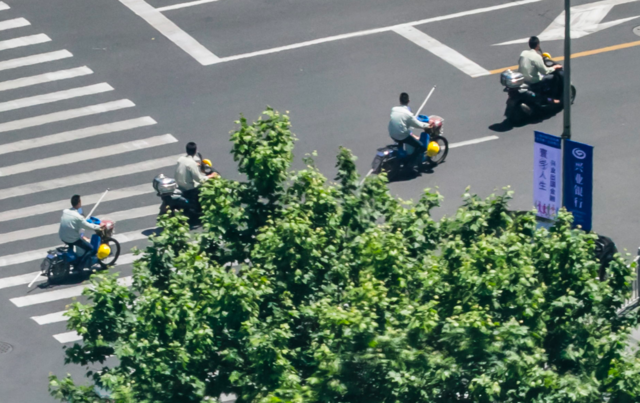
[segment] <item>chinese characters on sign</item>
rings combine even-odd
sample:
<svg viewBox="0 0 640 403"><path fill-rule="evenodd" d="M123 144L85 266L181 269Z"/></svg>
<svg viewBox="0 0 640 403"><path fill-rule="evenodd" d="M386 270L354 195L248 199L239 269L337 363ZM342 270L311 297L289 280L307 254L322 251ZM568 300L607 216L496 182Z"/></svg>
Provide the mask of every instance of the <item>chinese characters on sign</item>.
<svg viewBox="0 0 640 403"><path fill-rule="evenodd" d="M560 208L562 200L561 192L562 190L562 163L561 140L559 137L540 132L535 132L534 155L534 205L537 210L537 216L548 219L554 219Z"/></svg>
<svg viewBox="0 0 640 403"><path fill-rule="evenodd" d="M574 217L574 225L579 225L586 231L590 231L592 223L592 199L593 177L593 147L589 145L567 140L565 144L564 155L566 169L564 179L566 185L564 190L565 204L566 209L572 213Z"/></svg>

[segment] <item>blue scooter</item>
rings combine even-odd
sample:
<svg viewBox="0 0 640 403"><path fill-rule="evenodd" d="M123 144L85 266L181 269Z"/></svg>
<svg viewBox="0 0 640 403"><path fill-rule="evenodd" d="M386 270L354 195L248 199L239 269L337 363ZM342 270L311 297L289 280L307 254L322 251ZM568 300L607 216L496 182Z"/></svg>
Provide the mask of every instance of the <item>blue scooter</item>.
<svg viewBox="0 0 640 403"><path fill-rule="evenodd" d="M417 119L424 123L432 122L431 127L424 130L421 134L419 140L427 151L420 157L418 164L419 171L428 171L439 164L443 163L448 153L448 142L446 138L442 136L444 119L438 116L432 116L418 115ZM372 163L372 168L371 173L377 174L385 172L389 181L396 180L403 173L412 169L415 161L412 154L413 146L410 150L406 150L399 144L397 143L378 149L375 157Z"/></svg>

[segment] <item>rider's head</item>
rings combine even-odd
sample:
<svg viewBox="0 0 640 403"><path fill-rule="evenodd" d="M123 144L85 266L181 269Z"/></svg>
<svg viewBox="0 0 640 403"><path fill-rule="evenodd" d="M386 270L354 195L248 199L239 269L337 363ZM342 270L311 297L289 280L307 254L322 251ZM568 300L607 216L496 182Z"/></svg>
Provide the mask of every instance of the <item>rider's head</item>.
<svg viewBox="0 0 640 403"><path fill-rule="evenodd" d="M74 209L77 209L81 207L81 200L80 195L73 195L71 199L71 204Z"/></svg>
<svg viewBox="0 0 640 403"><path fill-rule="evenodd" d="M530 48L536 50L540 50L540 41L538 37L536 36L532 36L529 40L529 44Z"/></svg>
<svg viewBox="0 0 640 403"><path fill-rule="evenodd" d="M197 147L196 143L192 142L188 142L186 146L186 151L187 155L194 156L195 156L197 151Z"/></svg>
<svg viewBox="0 0 640 403"><path fill-rule="evenodd" d="M403 92L403 93L400 94L400 98L399 98L401 106L405 106L409 104L409 96L408 94Z"/></svg>

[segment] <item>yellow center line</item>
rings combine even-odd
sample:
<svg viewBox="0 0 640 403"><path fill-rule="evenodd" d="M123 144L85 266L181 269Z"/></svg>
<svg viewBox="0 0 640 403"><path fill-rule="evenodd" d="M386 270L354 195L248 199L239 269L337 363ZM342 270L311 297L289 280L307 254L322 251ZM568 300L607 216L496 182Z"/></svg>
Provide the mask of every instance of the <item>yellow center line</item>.
<svg viewBox="0 0 640 403"><path fill-rule="evenodd" d="M631 42L617 45L587 51L579 52L571 55L571 59L582 57L603 53L621 49L629 48L633 47L640 46L640 41ZM519 65L516 65L489 71L492 74L498 74L503 72L509 69L518 69ZM552 59L558 61L564 60L563 56L558 57Z"/></svg>

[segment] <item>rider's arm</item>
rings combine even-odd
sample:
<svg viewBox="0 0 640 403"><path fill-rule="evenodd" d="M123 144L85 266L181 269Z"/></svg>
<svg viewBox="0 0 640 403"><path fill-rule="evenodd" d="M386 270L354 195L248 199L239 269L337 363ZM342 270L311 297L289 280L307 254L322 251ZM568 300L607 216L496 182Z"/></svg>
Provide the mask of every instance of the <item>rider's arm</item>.
<svg viewBox="0 0 640 403"><path fill-rule="evenodd" d="M534 57L532 61L533 64L540 73L544 75L548 74L552 74L555 70L557 68L553 67L547 67L544 62L542 56L536 54L537 57Z"/></svg>
<svg viewBox="0 0 640 403"><path fill-rule="evenodd" d="M423 122L419 120L414 116L412 115L408 115L407 122L407 126L412 127L425 129L430 127L430 123L426 122Z"/></svg>
<svg viewBox="0 0 640 403"><path fill-rule="evenodd" d="M195 164L190 164L188 167L189 172L190 172L193 179L196 182L200 185L205 182L208 178L207 176L203 174L198 166L194 163Z"/></svg>
<svg viewBox="0 0 640 403"><path fill-rule="evenodd" d="M95 230L93 231L100 229L100 225L98 225L91 223L87 222L87 220L83 217L80 214L80 218L78 221L78 225L81 229L82 228L90 230Z"/></svg>

